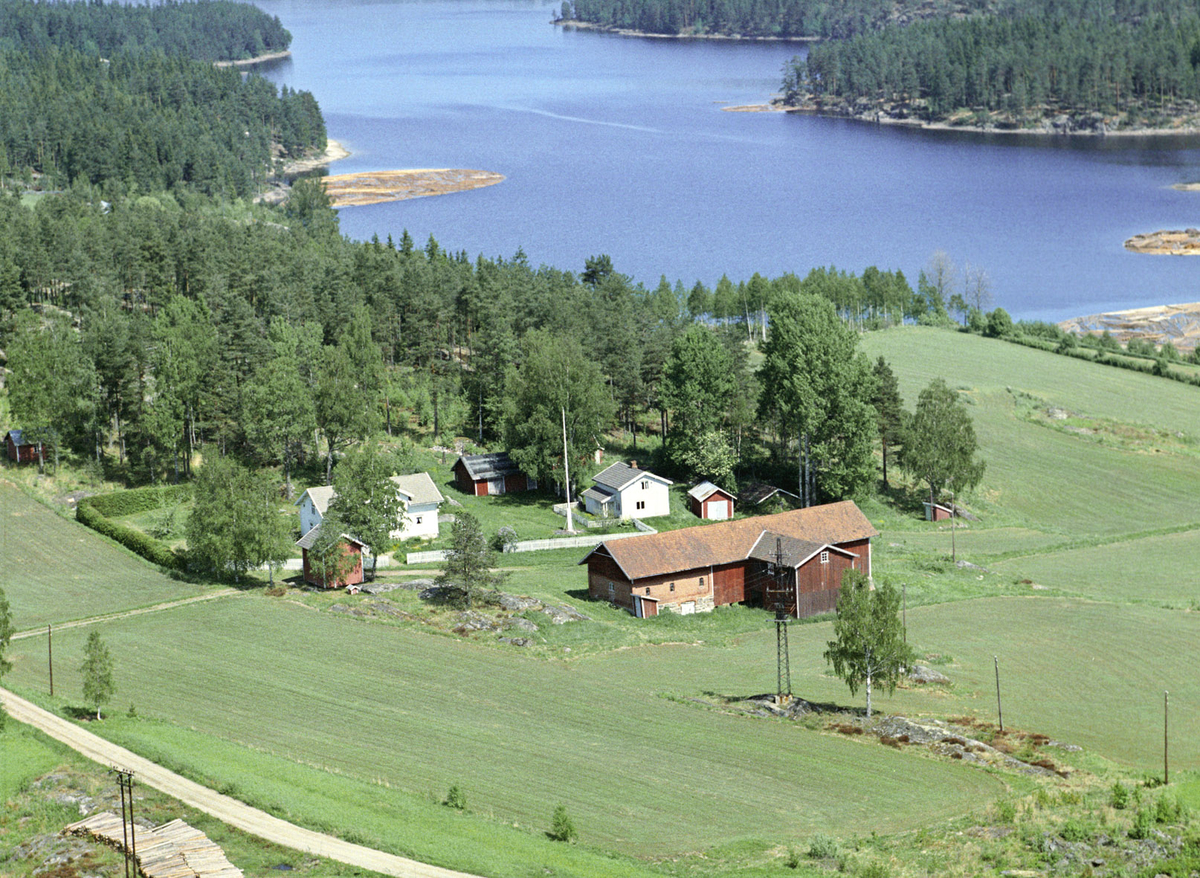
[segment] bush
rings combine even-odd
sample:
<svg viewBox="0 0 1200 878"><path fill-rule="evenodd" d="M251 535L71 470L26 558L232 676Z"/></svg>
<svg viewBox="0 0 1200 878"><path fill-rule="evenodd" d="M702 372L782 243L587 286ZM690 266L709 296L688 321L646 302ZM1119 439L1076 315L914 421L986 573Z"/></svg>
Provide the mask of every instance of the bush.
<svg viewBox="0 0 1200 878"><path fill-rule="evenodd" d="M998 338L1002 338L1012 333L1012 321L1010 316L1006 310L999 306L987 315L987 323L986 334L991 337Z"/></svg>
<svg viewBox="0 0 1200 878"><path fill-rule="evenodd" d="M1145 839L1149 837L1154 824L1154 819L1149 809L1145 808L1139 808L1129 832L1129 837L1136 840Z"/></svg>
<svg viewBox="0 0 1200 878"><path fill-rule="evenodd" d="M140 531L110 519L98 509L94 501L102 498L86 498L78 504L76 511L77 521L119 543L135 553L160 566L170 569L181 570L185 568L185 559L175 552L167 545Z"/></svg>
<svg viewBox="0 0 1200 878"><path fill-rule="evenodd" d="M1123 810L1127 808L1129 803L1129 794L1128 789L1118 781L1113 784L1110 802L1112 807L1117 810Z"/></svg>
<svg viewBox="0 0 1200 878"><path fill-rule="evenodd" d="M821 833L817 833L810 841L808 856L813 859L832 859L837 857L839 853L838 843L836 839L828 835Z"/></svg>
<svg viewBox="0 0 1200 878"><path fill-rule="evenodd" d="M1000 801L996 803L997 822L1005 824L1010 824L1014 821L1016 814L1016 807L1012 802L1006 801Z"/></svg>
<svg viewBox="0 0 1200 878"><path fill-rule="evenodd" d="M1061 826L1059 834L1062 839L1069 842L1081 843L1090 841L1093 835L1092 828L1084 822L1075 818L1070 818Z"/></svg>
<svg viewBox="0 0 1200 878"><path fill-rule="evenodd" d="M465 793L457 783L450 787L443 804L454 809L461 811L465 810L467 805Z"/></svg>
<svg viewBox="0 0 1200 878"><path fill-rule="evenodd" d="M577 837L577 832L566 810L565 806L560 804L555 809L552 819L551 829L548 834L551 839L564 842L574 842Z"/></svg>
<svg viewBox="0 0 1200 878"><path fill-rule="evenodd" d="M154 486L114 492L109 494L92 496L80 501L81 505L86 503L92 506L105 517L112 518L138 514L185 501L190 497L191 485L176 485L174 486Z"/></svg>

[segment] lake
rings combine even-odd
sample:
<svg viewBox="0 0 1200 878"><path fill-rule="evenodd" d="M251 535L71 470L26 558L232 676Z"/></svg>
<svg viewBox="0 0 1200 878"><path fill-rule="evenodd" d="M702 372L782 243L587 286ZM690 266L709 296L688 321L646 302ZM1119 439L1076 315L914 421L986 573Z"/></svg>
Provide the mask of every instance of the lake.
<svg viewBox="0 0 1200 878"><path fill-rule="evenodd" d="M765 102L780 85L782 66L802 48L798 44L629 38L557 28L549 23L558 4L501 0L260 0L293 34L293 57L263 72L274 81L315 93L331 134L354 154L333 166L333 173L403 168L472 168L506 175L499 185L463 193L340 210L342 232L357 239L399 237L406 228L420 245L432 235L448 250L508 258L522 248L531 262L580 272L588 256L607 252L618 270L643 283L741 280L832 265L857 273L869 265L903 270L913 284L935 250L988 272L996 301L1018 317L1053 320L1104 310L1200 300L1196 281L1200 260L1128 253L1121 244L1131 234L1200 225L1200 193L1172 190L1172 184L1200 179L1200 138L1072 138L930 132L779 113L724 112L721 107Z"/></svg>

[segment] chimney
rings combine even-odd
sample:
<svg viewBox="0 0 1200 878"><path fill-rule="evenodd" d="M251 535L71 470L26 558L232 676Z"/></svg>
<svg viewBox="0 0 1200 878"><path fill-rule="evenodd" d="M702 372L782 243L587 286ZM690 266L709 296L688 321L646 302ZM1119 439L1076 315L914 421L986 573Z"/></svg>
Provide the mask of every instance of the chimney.
<svg viewBox="0 0 1200 878"><path fill-rule="evenodd" d="M631 468L636 469L638 469L638 462L635 460L631 460L630 464Z"/></svg>

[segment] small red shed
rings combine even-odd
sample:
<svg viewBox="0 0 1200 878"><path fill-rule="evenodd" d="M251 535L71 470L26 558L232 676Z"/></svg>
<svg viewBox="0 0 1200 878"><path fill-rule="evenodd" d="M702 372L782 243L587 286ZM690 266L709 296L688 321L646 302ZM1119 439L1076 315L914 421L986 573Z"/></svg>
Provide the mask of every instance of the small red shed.
<svg viewBox="0 0 1200 878"><path fill-rule="evenodd" d="M19 429L12 429L7 432L5 441L8 458L12 461L18 463L37 463L41 450L40 443L26 442L23 431Z"/></svg>
<svg viewBox="0 0 1200 878"><path fill-rule="evenodd" d="M340 544L343 554L343 560L348 561L346 573L331 583L326 581L325 574L314 558L310 560L310 552L320 532L321 524L318 524L296 542L302 549L304 581L312 585L327 588L335 588L360 584L364 581L363 551L367 548L364 543L348 535L343 534L343 539Z"/></svg>
<svg viewBox="0 0 1200 878"><path fill-rule="evenodd" d="M939 503L931 503L925 500L924 504L927 521L938 522L948 520L954 517L952 507Z"/></svg>
<svg viewBox="0 0 1200 878"><path fill-rule="evenodd" d="M689 508L693 514L702 519L725 520L733 518L736 496L714 484L705 480L688 491L689 503Z"/></svg>
<svg viewBox="0 0 1200 878"><path fill-rule="evenodd" d="M453 466L456 486L463 492L476 496L486 496L537 489L536 479L522 472L517 464L513 462L506 451L486 454L461 456Z"/></svg>

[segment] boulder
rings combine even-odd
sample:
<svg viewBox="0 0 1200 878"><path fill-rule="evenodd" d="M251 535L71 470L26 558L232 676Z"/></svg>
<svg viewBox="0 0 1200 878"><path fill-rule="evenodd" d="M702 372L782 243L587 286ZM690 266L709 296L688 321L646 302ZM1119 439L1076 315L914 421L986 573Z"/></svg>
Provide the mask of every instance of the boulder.
<svg viewBox="0 0 1200 878"><path fill-rule="evenodd" d="M950 683L950 679L944 675L927 666L919 664L914 664L908 671L908 678L915 683L924 684L944 685Z"/></svg>

